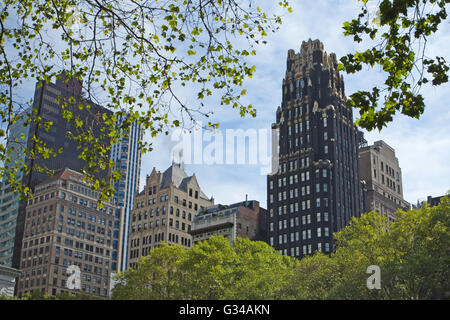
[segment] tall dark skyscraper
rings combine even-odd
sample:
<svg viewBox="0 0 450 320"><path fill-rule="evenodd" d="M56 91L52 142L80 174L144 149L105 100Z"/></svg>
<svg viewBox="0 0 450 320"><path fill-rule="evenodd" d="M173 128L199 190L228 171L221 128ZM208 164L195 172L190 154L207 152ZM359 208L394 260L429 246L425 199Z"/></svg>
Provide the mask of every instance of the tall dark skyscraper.
<svg viewBox="0 0 450 320"><path fill-rule="evenodd" d="M51 121L52 125L48 131L42 126L36 126L33 122L30 126L28 140L28 148L32 151L34 143L33 136L39 137L45 144L55 150L62 149L62 153L47 159L40 158L36 159L28 159L28 164L31 168L34 164L53 170L60 170L65 168L69 168L76 171L80 171L86 165L85 160L78 158L82 151L77 142L67 136L69 131L76 136L91 129L94 137L100 138L102 123L102 117L105 113L108 117L112 116L113 112L88 100L83 97L81 81L73 79L64 80L66 74L62 73L62 78L53 83L44 83L36 86L35 94L33 104L37 116L41 116L44 122ZM50 177L44 172L39 172L32 170L30 174L25 178L25 182L28 186L33 187ZM67 110L72 112L74 117L78 116L83 123L82 127L78 127L73 119L70 123L63 116L61 106L62 102L68 102ZM85 105L89 104L90 108L78 109L79 104ZM103 176L105 172L100 172L95 175L99 178ZM99 141L106 145L108 142L107 138ZM75 103L70 103L71 99L75 99Z"/></svg>
<svg viewBox="0 0 450 320"><path fill-rule="evenodd" d="M34 117L38 116L42 117L42 122L52 121L52 125L48 131L44 126L38 126L33 123L25 127L23 119L18 123L18 129L13 132L8 142L9 145L20 133L24 133L25 139L19 139L27 146L28 150L34 150L34 137L38 137L46 146L55 150L62 148L62 153L46 159L41 157L34 158L30 157L25 158L25 162L30 169L37 165L43 168L57 171L66 168L79 171L86 165L85 161L79 158L81 151L78 147L78 143L68 137L67 133L71 132L75 135L80 134L82 130L92 130L95 137L100 137L101 123L103 114L111 116L112 112L88 100L83 97L81 81L73 79L65 80L64 72L61 78L54 83L37 83L32 108L24 112L24 116L34 110ZM9 239L0 242L0 263L14 267L19 269L19 265L24 228L26 201L19 201L17 195L10 193L6 184L2 190L0 198L1 207L8 207L10 223L4 226L0 224L0 239ZM20 176L23 185L27 186L33 190L35 186L50 178L46 172L40 172L32 169L29 173ZM83 127L77 127L74 121L69 122L63 117L61 105L64 99L68 102L75 98L76 103L70 105L66 108L83 121ZM79 109L78 104L90 105L90 108ZM100 143L107 144L107 139L100 139ZM96 176L100 177L106 172L98 172ZM12 247L12 239L14 239L14 244Z"/></svg>
<svg viewBox="0 0 450 320"><path fill-rule="evenodd" d="M344 79L337 69L337 60L334 52L328 55L319 39L302 43L299 54L289 49L287 60L287 68L282 88L282 103L276 113L276 122L271 126L279 132L279 167L268 176L268 243L284 254L300 258L316 251L331 252L333 248L333 233L347 225L352 217L359 217L364 210L363 193L359 177L358 158L359 143L364 141L362 134L353 123L352 109L345 107Z"/></svg>

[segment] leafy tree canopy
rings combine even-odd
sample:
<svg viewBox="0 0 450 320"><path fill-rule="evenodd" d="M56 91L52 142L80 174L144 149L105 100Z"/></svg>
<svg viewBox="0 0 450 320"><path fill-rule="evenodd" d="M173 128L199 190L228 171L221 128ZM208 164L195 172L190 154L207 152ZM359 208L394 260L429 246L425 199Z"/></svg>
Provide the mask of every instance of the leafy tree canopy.
<svg viewBox="0 0 450 320"><path fill-rule="evenodd" d="M148 256L140 260L136 269L130 269L118 275L119 284L113 289L113 297L119 299L326 299L450 299L449 267L450 263L450 196L445 196L437 207L425 207L408 211L396 211L396 221L392 222L374 211L353 219L349 225L335 234L335 252L327 255L317 252L300 260L280 254L265 243L239 238L230 244L224 237L213 237L197 244L189 251L179 246L164 246L151 250ZM367 289L367 280L371 274L366 269L373 265L380 267L381 289Z"/></svg>
<svg viewBox="0 0 450 320"><path fill-rule="evenodd" d="M164 243L139 260L136 268L131 268L116 275L117 284L113 287L112 298L121 300L192 299L198 300L207 299L314 299L450 299L450 195L446 195L438 206L430 207L426 205L421 208L408 211L396 211L396 221L392 222L374 211L353 219L349 225L335 234L336 245L335 252L327 255L319 252L301 259L281 255L266 243L239 238L230 243L225 237L214 237L196 244L189 251L180 245L168 245ZM367 268L373 265L380 267L381 289L367 289L368 276ZM53 297L34 291L21 299L86 299L95 297L82 295L74 296L64 294Z"/></svg>
<svg viewBox="0 0 450 320"><path fill-rule="evenodd" d="M427 41L433 38L439 27L447 18L447 6L450 0L382 0L378 1L360 0L362 4L361 11L357 17L351 21L344 23L344 35L353 36L354 41L360 43L369 45L366 50L355 52L342 57L339 69L344 70L348 73L356 73L361 71L364 66L379 67L387 74L383 85L373 87L371 91L360 90L350 95L348 102L350 106L359 109L360 117L357 121L358 125L370 131L376 128L380 130L389 123L397 112L418 119L425 109L425 103L420 91L423 86L431 84L435 86L448 82L449 65L443 56L431 57L427 55L426 47Z"/></svg>
<svg viewBox="0 0 450 320"><path fill-rule="evenodd" d="M288 274L294 270L297 260L286 256L282 256L270 246L263 242L256 242L246 239L238 238L231 243L224 237L212 237L207 241L203 241L195 245L192 249L188 250L179 245L165 245L151 250L148 256L140 260L136 268L124 271L117 276L118 283L113 290L113 298L118 299L192 299L196 300L227 299L274 299L282 297L282 291L287 284Z"/></svg>
<svg viewBox="0 0 450 320"><path fill-rule="evenodd" d="M244 105L239 100L247 92L240 88L246 78L252 77L256 67L246 63L245 58L256 53L256 45L262 43L269 32L275 32L281 22L280 16L265 14L253 0L56 0L49 1L33 0L1 0L0 20L0 117L2 121L0 139L10 138L9 146L0 145L0 176L5 176L13 191L29 196L31 191L19 183L15 175L20 172L27 173L31 170L53 173L46 167L11 158L15 151L25 154L28 159L45 159L55 156L64 150L54 150L43 144L42 139L31 134L32 145L24 145L23 136L11 137L11 127L20 120L28 126L34 125L49 130L54 123L36 112L22 113L33 104L20 96L20 89L31 82L48 83L59 79L77 79L83 81L83 96L66 99L58 98L65 119L76 124L77 132L68 132L69 138L78 142L82 152L80 157L87 162L84 173L94 189L101 189L101 201L109 198L113 192L112 182L121 176L109 159L111 145L126 135L131 125L136 122L153 137L174 127L188 127L199 117L210 115L203 101L214 93L221 104L238 110L241 116L257 114L252 105ZM116 112L111 117L106 114L95 114L95 122L88 125L79 115L79 110L92 111L94 103ZM184 87L196 93L196 103L186 103L182 95ZM94 173L110 168L113 174L101 179L95 178ZM151 151L151 142L139 141L141 152ZM291 11L286 0L281 0L278 5ZM97 138L92 132L101 126L101 135ZM172 113L182 115L171 120ZM217 127L217 123L208 122L208 126ZM115 121L120 117L124 118L121 123ZM101 145L105 138L109 143Z"/></svg>
<svg viewBox="0 0 450 320"><path fill-rule="evenodd" d="M450 295L449 268L450 262L450 196L445 196L437 207L425 207L408 211L396 211L396 222L390 222L385 217L373 211L351 221L350 225L335 234L336 251L327 257L320 253L301 260L293 281L293 296L298 299L448 299ZM381 275L381 289L368 289L366 284L368 279L367 268L372 265L379 266Z"/></svg>
<svg viewBox="0 0 450 320"><path fill-rule="evenodd" d="M161 247L152 249L149 255L138 261L136 268L131 268L122 272L116 276L117 283L114 287L113 294L113 298L122 300L129 299L135 300L183 299L183 292L181 282L184 278L185 273L181 266L182 262L185 258L187 251L180 245L168 245L163 242Z"/></svg>

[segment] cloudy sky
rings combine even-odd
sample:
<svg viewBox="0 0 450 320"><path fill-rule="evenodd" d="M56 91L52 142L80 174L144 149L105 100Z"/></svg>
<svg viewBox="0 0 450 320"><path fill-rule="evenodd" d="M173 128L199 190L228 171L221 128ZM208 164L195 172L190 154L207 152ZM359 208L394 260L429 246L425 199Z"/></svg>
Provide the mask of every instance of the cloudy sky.
<svg viewBox="0 0 450 320"><path fill-rule="evenodd" d="M257 56L248 61L257 67L256 75L245 83L247 95L244 101L256 107L258 113L256 118L247 117L242 119L236 110L220 107L218 102L210 101L211 107L214 111L213 120L221 122L219 129L225 138L227 129L235 129L270 130L271 123L275 122L275 112L281 101L281 86L285 71L287 51L293 49L298 52L302 42L310 39L319 39L323 42L327 53L334 52L340 57L357 49L352 39L344 36L342 32L342 23L349 20L359 12L357 0L305 0L292 2L293 13L284 15L283 23L278 33L269 36L267 45L258 48ZM427 195L438 196L450 191L450 111L448 107L450 99L449 84L437 88L429 87L423 89L427 108L420 121L404 116L396 116L394 121L381 131L365 132L365 137L369 144L382 139L395 149L403 172L404 198L413 203ZM208 196L213 196L216 203L227 204L244 200L247 193L249 198L258 200L266 208L266 175L260 173L266 165L259 163L249 164L248 158L246 164L188 164L184 166L188 174L195 173L201 187ZM154 167L163 172L171 163L172 150L178 142L172 141L173 135L153 139L154 151L143 156L142 163L140 189L145 184L145 177ZM368 70L357 75L344 75L347 95L361 88L367 88L380 83L381 77L379 70ZM444 23L433 41L429 42L429 56L441 55L450 58L450 29L448 23ZM275 0L273 8L267 7L270 11L276 9ZM203 148L211 143L203 141Z"/></svg>

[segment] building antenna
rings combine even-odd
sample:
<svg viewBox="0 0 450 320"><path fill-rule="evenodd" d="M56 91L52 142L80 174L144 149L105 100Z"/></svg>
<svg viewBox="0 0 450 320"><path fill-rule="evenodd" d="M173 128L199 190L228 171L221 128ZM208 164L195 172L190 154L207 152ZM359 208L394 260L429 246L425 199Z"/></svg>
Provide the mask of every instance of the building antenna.
<svg viewBox="0 0 450 320"><path fill-rule="evenodd" d="M184 170L183 157L183 150L181 149L178 154L179 156L179 164L180 168Z"/></svg>
<svg viewBox="0 0 450 320"><path fill-rule="evenodd" d="M182 150L180 150L177 152L174 150L172 153L172 165L177 165L181 168L183 168L183 163Z"/></svg>

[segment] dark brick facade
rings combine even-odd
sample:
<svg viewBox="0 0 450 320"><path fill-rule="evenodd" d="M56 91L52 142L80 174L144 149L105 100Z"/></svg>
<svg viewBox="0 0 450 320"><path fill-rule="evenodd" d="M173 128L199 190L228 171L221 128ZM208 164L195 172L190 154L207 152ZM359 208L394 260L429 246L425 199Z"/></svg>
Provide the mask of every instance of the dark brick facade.
<svg viewBox="0 0 450 320"><path fill-rule="evenodd" d="M282 105L277 109L276 118L273 128L279 130L279 169L268 176L268 197L267 242L282 253L300 258L317 250L328 252L333 251L333 233L341 229L348 224L352 217L358 217L364 209L363 192L359 177L358 160L358 146L363 140L362 135L353 122L352 110L345 106L344 80L337 70L337 62L335 54L327 54L319 40L302 42L300 54L289 49L287 61L287 69L282 89Z"/></svg>
<svg viewBox="0 0 450 320"><path fill-rule="evenodd" d="M29 150L35 150L33 137L37 137L48 147L56 151L62 148L62 153L50 157L46 159L37 157L25 159L28 168L40 167L56 171L68 168L80 172L86 165L85 161L79 158L81 151L77 142L69 138L66 133L70 132L76 136L83 130L92 130L95 137L100 138L103 112L109 117L114 113L83 98L81 90L82 82L75 80L70 80L66 83L61 79L54 84L42 82L36 84L33 106L35 117L42 117L42 122L52 121L52 124L48 132L44 126L31 123L28 136L27 146ZM19 261L21 253L25 215L25 202L20 200L16 228L12 264L14 268L19 268ZM22 184L32 189L38 184L49 178L48 173L32 170L23 176ZM61 104L67 101L75 99L76 103L71 104L66 108L73 113L74 117L78 116L84 123L81 128L77 128L74 121L68 122L63 116ZM90 108L79 109L77 104L90 105ZM105 175L105 171L99 171L95 176L100 177ZM99 139L100 143L108 144L107 139Z"/></svg>

